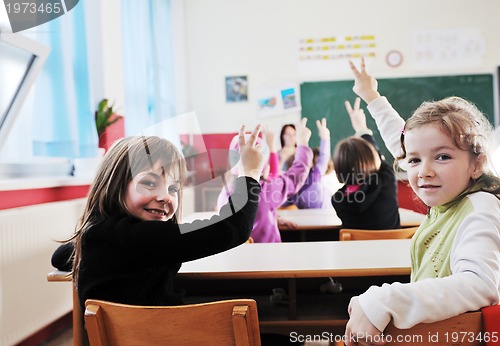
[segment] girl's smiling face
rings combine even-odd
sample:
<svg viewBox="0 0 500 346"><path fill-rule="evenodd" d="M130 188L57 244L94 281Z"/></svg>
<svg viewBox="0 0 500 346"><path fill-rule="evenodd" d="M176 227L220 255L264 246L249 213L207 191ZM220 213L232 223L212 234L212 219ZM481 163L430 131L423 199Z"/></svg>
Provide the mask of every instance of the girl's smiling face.
<svg viewBox="0 0 500 346"><path fill-rule="evenodd" d="M406 153L407 170L409 182L412 188L421 200L430 207L442 205L452 200L470 186L471 178L476 178L480 176L478 159L474 157L471 153L456 146L448 135L433 125L425 125L406 132L404 142Z"/></svg>
<svg viewBox="0 0 500 346"><path fill-rule="evenodd" d="M179 203L179 191L181 187L181 183L173 178L168 172L164 172L164 168L158 161L150 170L138 173L129 183L125 195L125 205L130 214L142 220L146 221L150 220L165 221L170 220L177 210Z"/></svg>

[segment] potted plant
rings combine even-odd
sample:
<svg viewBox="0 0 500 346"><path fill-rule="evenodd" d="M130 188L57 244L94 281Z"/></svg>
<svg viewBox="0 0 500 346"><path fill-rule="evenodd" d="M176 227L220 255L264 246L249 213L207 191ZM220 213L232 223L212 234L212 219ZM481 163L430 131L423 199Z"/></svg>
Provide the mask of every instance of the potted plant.
<svg viewBox="0 0 500 346"><path fill-rule="evenodd" d="M112 143L118 138L123 137L124 133L123 120L122 122L123 116L117 114L114 108L114 103L110 104L108 99L106 98L99 102L95 115L96 128L97 130L99 141L99 147L104 148L107 150ZM116 123L121 124L120 128L114 129L117 131L110 131L109 128Z"/></svg>

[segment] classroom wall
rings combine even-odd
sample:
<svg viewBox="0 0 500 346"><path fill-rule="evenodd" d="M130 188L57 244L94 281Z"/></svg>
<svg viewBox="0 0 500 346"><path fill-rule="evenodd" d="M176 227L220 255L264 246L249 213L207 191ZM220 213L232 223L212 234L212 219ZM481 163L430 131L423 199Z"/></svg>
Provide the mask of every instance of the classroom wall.
<svg viewBox="0 0 500 346"><path fill-rule="evenodd" d="M250 127L261 122L279 130L283 123L296 121L301 116L297 113L258 119L255 89L284 81L300 81L305 80L298 74L297 61L298 39L336 35L372 34L376 36L377 54L375 58L368 61L370 72L377 77L401 77L477 73L494 73L500 62L500 46L498 42L498 15L500 11L500 2L496 0L484 0L477 2L466 0L426 0L416 1L382 0L377 1L367 0L349 1L326 0L185 0L185 31L188 81L187 85L188 105L197 112L201 130L205 133L235 132L243 122ZM485 44L485 49L479 66L471 67L460 66L439 68L417 69L412 61L411 35L415 30L434 29L464 29L479 28ZM239 103L225 103L225 76L247 75L249 83L249 102ZM404 60L400 68L389 67L385 61L386 52L398 48L403 54ZM331 72L308 77L309 80L332 80L352 78L348 70ZM334 124L329 127L334 131Z"/></svg>

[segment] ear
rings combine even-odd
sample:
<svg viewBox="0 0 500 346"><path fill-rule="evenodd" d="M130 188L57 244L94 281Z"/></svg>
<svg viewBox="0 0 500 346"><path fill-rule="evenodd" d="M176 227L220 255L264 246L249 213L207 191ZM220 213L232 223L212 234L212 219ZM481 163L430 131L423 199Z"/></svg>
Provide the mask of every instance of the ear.
<svg viewBox="0 0 500 346"><path fill-rule="evenodd" d="M475 159L473 163L473 168L471 174L471 178L475 180L479 178L484 172L484 168L487 161L487 157L484 153L480 153Z"/></svg>

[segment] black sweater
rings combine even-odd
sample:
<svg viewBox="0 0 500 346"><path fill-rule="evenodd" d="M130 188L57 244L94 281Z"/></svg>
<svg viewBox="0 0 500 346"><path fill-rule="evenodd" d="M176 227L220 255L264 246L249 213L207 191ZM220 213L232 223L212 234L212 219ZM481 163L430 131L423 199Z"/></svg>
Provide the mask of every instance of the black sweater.
<svg viewBox="0 0 500 346"><path fill-rule="evenodd" d="M346 196L345 192L347 185L338 190L332 197L332 204L342 222L342 227L346 228L379 230L384 229L393 229L400 228L400 220L397 195L397 183L395 174L393 168L381 157L382 161L381 166L378 172L372 174L365 180L365 184L361 185L359 190ZM363 135L362 138L373 144L379 153L380 152L373 137L369 135Z"/></svg>
<svg viewBox="0 0 500 346"><path fill-rule="evenodd" d="M229 203L221 209L220 216L215 216L208 220L198 220L188 224L177 225L170 220L166 222L158 221L142 221L134 217L124 215L113 217L91 228L85 233L82 244L82 254L78 282L78 293L83 312L85 300L90 298L135 305L175 305L182 304L182 298L174 292L173 281L183 262L194 260L225 251L244 243L250 236L258 204L258 196L260 192L260 184L252 178L238 178L230 202L235 210L234 214ZM68 243L59 247L52 256L52 265L60 270L71 270L68 258L72 251L73 243Z"/></svg>

